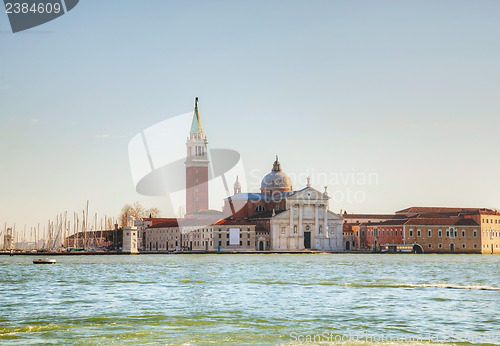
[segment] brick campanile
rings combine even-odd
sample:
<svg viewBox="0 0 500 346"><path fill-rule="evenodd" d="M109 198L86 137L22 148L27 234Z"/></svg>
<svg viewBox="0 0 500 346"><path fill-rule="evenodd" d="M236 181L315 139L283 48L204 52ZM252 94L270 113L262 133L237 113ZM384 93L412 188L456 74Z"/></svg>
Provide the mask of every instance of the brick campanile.
<svg viewBox="0 0 500 346"><path fill-rule="evenodd" d="M191 214L203 209L208 209L208 173L209 161L207 153L207 140L203 132L198 110L198 97L195 98L195 106L191 129L186 144L187 150L186 163L186 214Z"/></svg>

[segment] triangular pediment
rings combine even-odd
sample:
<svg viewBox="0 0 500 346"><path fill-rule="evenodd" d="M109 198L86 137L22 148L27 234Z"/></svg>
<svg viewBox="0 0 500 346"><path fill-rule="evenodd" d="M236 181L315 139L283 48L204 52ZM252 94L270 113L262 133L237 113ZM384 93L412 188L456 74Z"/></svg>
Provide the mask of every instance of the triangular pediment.
<svg viewBox="0 0 500 346"><path fill-rule="evenodd" d="M326 196L321 192L311 187L307 187L303 189L296 192L292 195L287 198L294 201L307 200L322 200L327 201L330 197Z"/></svg>

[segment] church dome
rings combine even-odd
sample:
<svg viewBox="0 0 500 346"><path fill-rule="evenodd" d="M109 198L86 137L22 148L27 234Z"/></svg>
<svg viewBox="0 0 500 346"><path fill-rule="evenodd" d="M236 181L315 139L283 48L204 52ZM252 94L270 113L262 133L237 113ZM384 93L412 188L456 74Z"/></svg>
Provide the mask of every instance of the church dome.
<svg viewBox="0 0 500 346"><path fill-rule="evenodd" d="M265 176L262 180L261 185L261 192L266 194L273 195L277 193L286 192L292 190L292 182L289 176L282 172L280 163L277 156L275 162L274 162L272 171Z"/></svg>

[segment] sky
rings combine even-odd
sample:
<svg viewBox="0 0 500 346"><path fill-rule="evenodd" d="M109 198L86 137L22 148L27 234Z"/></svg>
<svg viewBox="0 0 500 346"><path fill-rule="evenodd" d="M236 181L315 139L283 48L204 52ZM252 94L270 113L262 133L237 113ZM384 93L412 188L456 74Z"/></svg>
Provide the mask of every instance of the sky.
<svg viewBox="0 0 500 346"><path fill-rule="evenodd" d="M450 206L500 208L499 160L500 106L500 1L488 1L398 1L234 1L128 0L114 1L82 0L70 13L40 26L13 35L5 12L0 15L0 228L43 225L65 211L81 213L89 200L90 212L117 218L123 205L139 201L145 208L158 207L164 217L175 215L168 196L143 196L136 191L128 150L130 141L143 130L194 109L194 98L198 96L201 120L210 148L231 149L240 153L245 178L244 191L259 192L261 178L270 171L276 155L297 189L304 187L310 175L312 186L322 191L328 186L331 211L358 213L390 213L411 206ZM210 208L221 209L222 201L212 193Z"/></svg>

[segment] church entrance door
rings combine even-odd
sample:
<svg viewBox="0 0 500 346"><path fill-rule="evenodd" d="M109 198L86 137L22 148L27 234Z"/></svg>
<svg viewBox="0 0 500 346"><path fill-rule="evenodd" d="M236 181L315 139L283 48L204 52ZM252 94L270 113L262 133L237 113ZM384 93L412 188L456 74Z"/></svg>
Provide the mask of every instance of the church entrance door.
<svg viewBox="0 0 500 346"><path fill-rule="evenodd" d="M307 249L311 249L311 232L304 232L304 247Z"/></svg>
<svg viewBox="0 0 500 346"><path fill-rule="evenodd" d="M264 245L263 241L260 241L259 244L259 251L264 251Z"/></svg>

